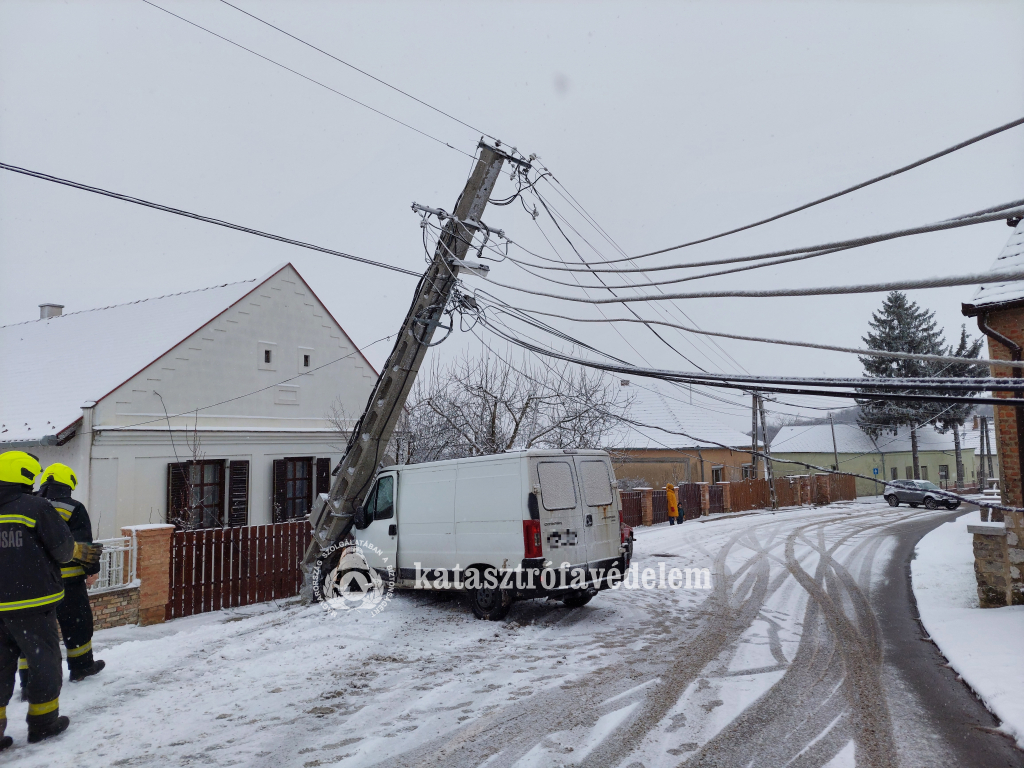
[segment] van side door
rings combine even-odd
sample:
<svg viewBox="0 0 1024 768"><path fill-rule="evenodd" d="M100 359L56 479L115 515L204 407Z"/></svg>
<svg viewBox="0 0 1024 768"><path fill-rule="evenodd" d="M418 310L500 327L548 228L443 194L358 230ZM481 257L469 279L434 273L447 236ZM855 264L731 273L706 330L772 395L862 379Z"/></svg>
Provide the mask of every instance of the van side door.
<svg viewBox="0 0 1024 768"><path fill-rule="evenodd" d="M582 565L588 562L582 506L571 455L563 457L537 457L534 471L538 490L543 555L551 562L554 568L558 568L564 563L571 565Z"/></svg>
<svg viewBox="0 0 1024 768"><path fill-rule="evenodd" d="M591 562L615 558L619 556L620 541L619 518L615 503L615 498L610 464L607 459L599 456L573 456L583 498L584 535L588 557Z"/></svg>

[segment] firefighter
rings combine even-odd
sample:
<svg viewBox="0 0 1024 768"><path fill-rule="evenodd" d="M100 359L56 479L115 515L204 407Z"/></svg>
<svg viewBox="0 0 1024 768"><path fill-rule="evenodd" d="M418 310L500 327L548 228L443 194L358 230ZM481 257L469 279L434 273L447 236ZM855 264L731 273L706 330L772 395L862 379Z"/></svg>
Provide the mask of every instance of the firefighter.
<svg viewBox="0 0 1024 768"><path fill-rule="evenodd" d="M70 682L78 682L101 671L106 664L101 660L94 660L92 650L93 618L86 585L86 577L99 572L99 563L87 565L71 562L63 565L61 569L65 594L63 600L56 606L57 617L66 651ZM91 522L85 505L70 496L77 485L77 478L71 467L56 462L47 467L39 477L40 487L38 495L48 500L68 525L76 542L92 545L93 541Z"/></svg>
<svg viewBox="0 0 1024 768"><path fill-rule="evenodd" d="M666 486L667 514L670 525L675 525L679 520L678 501L676 489L670 482Z"/></svg>
<svg viewBox="0 0 1024 768"><path fill-rule="evenodd" d="M34 482L41 465L33 455L19 451L0 453L0 750L9 747L13 740L6 736L6 708L13 692L19 655L27 658L28 740L34 743L63 732L68 726L69 718L59 715L59 695L62 683L61 658L55 608L64 596L60 564L74 560L83 565L94 565L98 560L101 547L75 542L68 526L49 502L31 495Z"/></svg>

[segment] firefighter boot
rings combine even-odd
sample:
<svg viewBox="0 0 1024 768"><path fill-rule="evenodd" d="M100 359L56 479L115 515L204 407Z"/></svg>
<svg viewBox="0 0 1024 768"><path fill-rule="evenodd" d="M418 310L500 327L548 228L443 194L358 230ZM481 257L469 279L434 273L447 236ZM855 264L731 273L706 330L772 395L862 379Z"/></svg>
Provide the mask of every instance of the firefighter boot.
<svg viewBox="0 0 1024 768"><path fill-rule="evenodd" d="M13 738L5 735L4 736L7 723L5 708L0 708L4 712L0 717L0 752L13 745Z"/></svg>
<svg viewBox="0 0 1024 768"><path fill-rule="evenodd" d="M66 716L59 716L56 718L43 723L29 723L28 738L29 743L37 743L43 740L59 734L66 730L69 725L69 718Z"/></svg>
<svg viewBox="0 0 1024 768"><path fill-rule="evenodd" d="M98 673L106 666L104 660L94 660L90 667L81 668L77 668L70 671L69 678L71 682L78 682Z"/></svg>

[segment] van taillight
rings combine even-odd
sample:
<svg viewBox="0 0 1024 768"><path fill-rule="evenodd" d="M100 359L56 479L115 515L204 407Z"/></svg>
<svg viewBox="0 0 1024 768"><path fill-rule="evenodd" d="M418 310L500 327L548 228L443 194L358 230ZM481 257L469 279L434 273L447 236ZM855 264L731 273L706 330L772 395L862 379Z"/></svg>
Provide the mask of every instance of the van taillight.
<svg viewBox="0 0 1024 768"><path fill-rule="evenodd" d="M525 558L539 558L543 556L542 549L541 530L539 520L523 520L523 527Z"/></svg>

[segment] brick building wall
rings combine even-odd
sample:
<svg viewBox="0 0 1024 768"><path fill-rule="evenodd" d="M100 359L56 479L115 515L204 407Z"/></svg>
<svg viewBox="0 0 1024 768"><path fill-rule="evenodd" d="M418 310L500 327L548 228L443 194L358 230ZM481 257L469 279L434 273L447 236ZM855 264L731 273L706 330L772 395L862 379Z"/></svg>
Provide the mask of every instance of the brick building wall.
<svg viewBox="0 0 1024 768"><path fill-rule="evenodd" d="M1020 443L1016 408L1007 406L995 406L996 451L999 464L999 475L1003 503L1009 506L1024 507L1024 494L1022 490ZM1006 533L1006 554L1010 580L1010 594L1007 602L1024 605L1024 514L1017 512L1002 513L993 512L993 520L998 521L1003 517ZM992 329L1024 347L1024 306L993 311L988 315L987 322ZM990 337L988 341L989 356L993 359L1010 360L1012 355L1007 347ZM998 377L1012 376L1010 368L999 367L991 370L992 375ZM997 397L1009 397L1009 393L997 393Z"/></svg>

